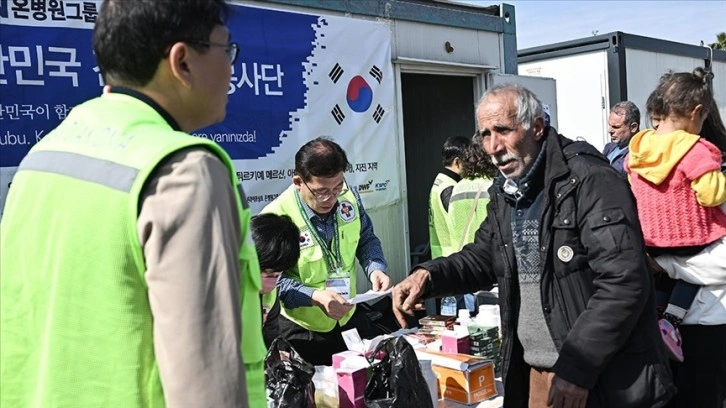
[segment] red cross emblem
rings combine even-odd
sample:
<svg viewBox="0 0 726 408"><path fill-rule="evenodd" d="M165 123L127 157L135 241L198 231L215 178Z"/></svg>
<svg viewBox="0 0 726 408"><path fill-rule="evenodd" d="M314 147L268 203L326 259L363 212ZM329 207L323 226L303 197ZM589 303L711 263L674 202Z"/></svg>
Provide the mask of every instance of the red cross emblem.
<svg viewBox="0 0 726 408"><path fill-rule="evenodd" d="M339 213L342 219L347 222L351 221L356 218L355 209L352 204L348 201L341 201L339 209Z"/></svg>

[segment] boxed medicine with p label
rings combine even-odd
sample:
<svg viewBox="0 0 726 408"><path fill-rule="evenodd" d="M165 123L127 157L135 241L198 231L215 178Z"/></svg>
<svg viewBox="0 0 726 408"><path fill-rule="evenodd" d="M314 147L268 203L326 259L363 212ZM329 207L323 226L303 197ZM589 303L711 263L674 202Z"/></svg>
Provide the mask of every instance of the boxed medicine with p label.
<svg viewBox="0 0 726 408"><path fill-rule="evenodd" d="M425 355L432 360L432 368L438 379L441 394L443 398L467 404L477 403L489 399L498 395L496 388L494 372L494 364L492 360L485 359L464 354L450 354L427 350L417 352Z"/></svg>

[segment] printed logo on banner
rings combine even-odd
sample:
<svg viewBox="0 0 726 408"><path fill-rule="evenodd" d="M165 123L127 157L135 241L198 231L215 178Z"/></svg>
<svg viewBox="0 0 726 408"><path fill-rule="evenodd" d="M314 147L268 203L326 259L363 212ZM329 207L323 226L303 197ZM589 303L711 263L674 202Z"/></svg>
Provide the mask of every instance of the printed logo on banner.
<svg viewBox="0 0 726 408"><path fill-rule="evenodd" d="M369 193L373 191L372 186L373 184L373 180L371 179L362 184L359 184L358 188L358 192L361 194Z"/></svg>
<svg viewBox="0 0 726 408"><path fill-rule="evenodd" d="M356 217L356 213L354 207L350 201L344 200L339 203L339 207L338 211L342 219L347 222L353 221Z"/></svg>
<svg viewBox="0 0 726 408"><path fill-rule="evenodd" d="M375 191L384 191L387 189L388 185L390 182L390 180L385 180L384 182L376 183L375 184Z"/></svg>
<svg viewBox="0 0 726 408"><path fill-rule="evenodd" d="M364 183L358 185L358 192L361 194L370 193L376 191L383 191L387 190L388 185L390 182L390 178L382 182L375 182L373 178Z"/></svg>

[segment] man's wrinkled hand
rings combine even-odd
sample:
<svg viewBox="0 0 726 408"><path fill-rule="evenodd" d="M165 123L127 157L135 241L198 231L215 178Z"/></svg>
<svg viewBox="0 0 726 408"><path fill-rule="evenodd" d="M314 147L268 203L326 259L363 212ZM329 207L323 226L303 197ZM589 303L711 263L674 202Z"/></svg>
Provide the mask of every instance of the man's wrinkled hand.
<svg viewBox="0 0 726 408"><path fill-rule="evenodd" d="M585 408L586 406L589 390L578 386L563 379L555 375L553 378L547 403L555 408Z"/></svg>
<svg viewBox="0 0 726 408"><path fill-rule="evenodd" d="M312 299L313 305L321 308L327 316L335 320L339 320L349 311L353 308L353 305L351 304L339 294L335 292L326 290L317 290L313 292Z"/></svg>
<svg viewBox="0 0 726 408"><path fill-rule="evenodd" d="M419 269L394 287L392 296L393 304L393 311L400 326L404 328L408 326L404 314L412 317L414 310L422 310L424 307L422 303L423 301L422 297L428 281L430 277L428 271L424 269Z"/></svg>
<svg viewBox="0 0 726 408"><path fill-rule="evenodd" d="M385 291L391 287L391 281L390 277L380 270L375 270L370 274L369 278L372 284L373 291Z"/></svg>

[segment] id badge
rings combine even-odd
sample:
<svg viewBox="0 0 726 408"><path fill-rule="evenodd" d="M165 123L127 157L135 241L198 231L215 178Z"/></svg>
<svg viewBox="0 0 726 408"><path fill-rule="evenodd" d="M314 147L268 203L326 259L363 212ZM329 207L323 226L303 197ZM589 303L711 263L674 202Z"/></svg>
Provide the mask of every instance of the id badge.
<svg viewBox="0 0 726 408"><path fill-rule="evenodd" d="M349 300L350 298L350 277L348 273L344 273L341 268L337 268L334 272L331 272L326 282L326 289L333 291L341 295L344 299Z"/></svg>

